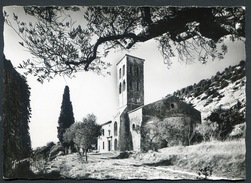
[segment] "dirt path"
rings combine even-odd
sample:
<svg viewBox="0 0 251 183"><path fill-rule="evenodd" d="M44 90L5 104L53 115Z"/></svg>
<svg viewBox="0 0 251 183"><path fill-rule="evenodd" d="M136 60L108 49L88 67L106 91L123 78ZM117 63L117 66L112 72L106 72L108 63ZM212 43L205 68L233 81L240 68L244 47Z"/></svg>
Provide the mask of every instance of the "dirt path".
<svg viewBox="0 0 251 183"><path fill-rule="evenodd" d="M70 155L58 157L47 165L47 171L50 172L54 170L60 171L61 175L66 178L83 179L83 178L106 179L196 179L197 175L189 173L179 171L176 167L172 166L160 166L162 167L149 166L142 164L142 162L133 158L121 159L111 159L112 154L89 154L88 157L89 159L87 164L84 160L84 157L81 157L76 154L70 154Z"/></svg>

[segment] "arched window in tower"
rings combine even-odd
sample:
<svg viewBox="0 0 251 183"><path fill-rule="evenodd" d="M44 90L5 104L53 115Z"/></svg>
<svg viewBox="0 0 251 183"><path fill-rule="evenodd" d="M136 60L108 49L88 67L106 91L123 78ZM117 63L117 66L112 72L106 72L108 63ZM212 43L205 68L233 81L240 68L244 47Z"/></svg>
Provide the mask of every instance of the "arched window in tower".
<svg viewBox="0 0 251 183"><path fill-rule="evenodd" d="M114 125L114 136L117 136L117 130L118 132L117 127L117 122L115 120Z"/></svg>
<svg viewBox="0 0 251 183"><path fill-rule="evenodd" d="M123 77L125 74L125 65L123 65Z"/></svg>
<svg viewBox="0 0 251 183"><path fill-rule="evenodd" d="M126 85L125 80L123 80L123 91L125 91Z"/></svg>
<svg viewBox="0 0 251 183"><path fill-rule="evenodd" d="M119 80L121 77L121 67L119 70Z"/></svg>
<svg viewBox="0 0 251 183"><path fill-rule="evenodd" d="M140 89L140 83L141 82L137 81L137 91L141 90Z"/></svg>
<svg viewBox="0 0 251 183"><path fill-rule="evenodd" d="M129 67L129 71L132 76L133 74L133 66L131 64Z"/></svg>
<svg viewBox="0 0 251 183"><path fill-rule="evenodd" d="M135 124L133 124L132 127L133 130L135 130Z"/></svg>
<svg viewBox="0 0 251 183"><path fill-rule="evenodd" d="M137 67L136 70L136 75L139 76L139 67Z"/></svg>
<svg viewBox="0 0 251 183"><path fill-rule="evenodd" d="M122 91L122 87L120 82L119 87L119 93L120 95Z"/></svg>

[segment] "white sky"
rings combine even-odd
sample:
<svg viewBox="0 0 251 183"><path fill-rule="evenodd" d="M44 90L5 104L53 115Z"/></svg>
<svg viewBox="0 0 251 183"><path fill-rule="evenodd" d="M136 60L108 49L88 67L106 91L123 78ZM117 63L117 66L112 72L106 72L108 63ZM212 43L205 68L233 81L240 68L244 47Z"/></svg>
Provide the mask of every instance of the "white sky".
<svg viewBox="0 0 251 183"><path fill-rule="evenodd" d="M203 65L197 61L190 65L178 62L176 58L173 59L173 64L169 70L166 66L154 40L149 41L141 44L135 50L128 52L124 52L113 50L104 60L112 63L111 71L113 75L104 77L91 72L84 72L78 73L74 79L59 77L55 78L49 82L45 82L43 85L38 82L31 76L27 76L28 83L31 88L31 102L32 114L30 126L30 132L33 148L44 145L50 141L58 142L57 131L58 119L60 112L62 97L65 85L68 85L70 89L70 95L73 107L73 110L76 121L80 121L87 113L94 113L97 117L97 123L103 123L111 120L116 111L118 105L116 77L115 68L116 64L126 53L138 57L145 59L145 104L156 101L177 90L187 86L198 82L202 79L209 78L218 71L223 71L228 65L235 65L246 58L245 53L245 47L243 41L233 42L228 42L228 52L223 60L208 61L208 63ZM20 39L16 34L9 26L4 25L4 53L7 59L11 60L13 65L16 66L28 57L28 53L24 49L19 43ZM21 9L5 8L11 16L14 10L16 14L20 13L24 17ZM17 70L21 73L23 71Z"/></svg>

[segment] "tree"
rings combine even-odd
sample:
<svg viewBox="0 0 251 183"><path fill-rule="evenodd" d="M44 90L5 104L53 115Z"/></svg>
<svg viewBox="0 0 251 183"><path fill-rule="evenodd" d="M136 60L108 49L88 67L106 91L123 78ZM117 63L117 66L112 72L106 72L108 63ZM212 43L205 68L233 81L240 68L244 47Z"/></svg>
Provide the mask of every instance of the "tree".
<svg viewBox="0 0 251 183"><path fill-rule="evenodd" d="M144 127L140 129L141 134L143 141L142 146L143 144L143 150L147 151L149 149L157 151L158 149L169 146L180 145L190 145L194 142L195 130L195 124L192 124L190 120L185 117L181 117L183 118L176 119L174 118L170 120L171 119L164 119L159 121L147 123Z"/></svg>
<svg viewBox="0 0 251 183"><path fill-rule="evenodd" d="M232 131L233 130L235 125L240 124L245 122L245 111L241 110L244 107L242 103L238 101L237 102L235 105L228 109L224 109L220 107L213 110L211 114L205 119L208 120L209 120L214 123L217 123L218 127L217 131L218 133L218 134L217 138L221 140L225 140Z"/></svg>
<svg viewBox="0 0 251 183"><path fill-rule="evenodd" d="M92 114L88 114L85 118L83 118L82 122L80 122L73 124L69 129L68 128L64 134L64 138L68 143L73 142L79 149L82 148L85 152L86 162L87 160L87 155L88 149L90 149L92 144L95 144L97 141L97 137L101 135L101 126L96 123L96 116Z"/></svg>
<svg viewBox="0 0 251 183"><path fill-rule="evenodd" d="M58 132L58 138L60 142L64 145L67 145L64 143L63 136L63 135L66 129L70 127L74 122L75 121L73 111L72 104L70 100L69 86L65 86L62 103L61 108L60 117L59 115L58 124L58 128L57 126Z"/></svg>
<svg viewBox="0 0 251 183"><path fill-rule="evenodd" d="M100 72L110 66L110 63L106 63L101 59L106 56L111 49L118 49L127 50L133 48L140 42L145 42L154 38L159 44L159 48L166 63L171 64L170 57L177 55L179 59L192 62L196 59L204 63L210 58L222 58L227 51L227 47L224 43L224 40L228 35L232 41L245 37L245 9L241 7L127 7L123 6L111 7L102 7L98 6L92 7L41 7L31 6L29 7L24 7L24 11L35 18L37 22L25 22L20 20L17 14L13 13L13 18L16 25L14 26L9 14L4 11L5 23L13 28L22 40L20 44L29 50L29 52L38 59L25 61L18 67L27 69L26 74L32 74L38 77L38 81L43 82L43 80L52 78L56 75L66 75L71 77L76 72L83 70L90 70ZM83 19L79 21L73 19L69 14L83 12ZM222 49L218 50L217 45Z"/></svg>
<svg viewBox="0 0 251 183"><path fill-rule="evenodd" d="M31 151L31 142L29 130L29 125L31 112L30 103L30 89L25 78L18 73L13 67L10 61L9 61L4 58L3 61L4 65L3 80L3 90L4 94L3 101L3 145L4 157L3 170L5 178L21 178L29 175L29 165L27 164L21 167L15 162L19 162L24 159L29 158ZM25 174L22 172L26 172Z"/></svg>

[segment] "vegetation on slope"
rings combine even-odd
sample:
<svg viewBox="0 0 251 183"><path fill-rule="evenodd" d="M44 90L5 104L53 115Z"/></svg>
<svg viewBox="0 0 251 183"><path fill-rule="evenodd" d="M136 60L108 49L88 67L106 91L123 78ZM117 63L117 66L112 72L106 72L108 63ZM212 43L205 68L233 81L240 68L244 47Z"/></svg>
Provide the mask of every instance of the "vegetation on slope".
<svg viewBox="0 0 251 183"><path fill-rule="evenodd" d="M134 158L141 160L142 163L146 165L163 166L172 166L172 169L178 169L189 172L193 172L197 174L199 178L204 178L201 169L208 167L208 171L212 171L212 175L211 178L224 179L241 179L245 178L245 142L242 138L242 140L223 141L218 141L204 142L199 144L188 146L176 146L164 148L159 150L159 152L137 153L131 156Z"/></svg>
<svg viewBox="0 0 251 183"><path fill-rule="evenodd" d="M194 106L197 110L201 111L202 121L202 125L198 125L197 131L202 136L203 140L209 140L212 138L222 140L229 138L243 138L245 135L245 123L246 103L245 86L246 82L245 71L245 61L241 61L238 65L234 66L230 66L222 72L217 72L215 76L213 76L209 79L204 79L197 83L181 89L175 92L174 91L174 95L189 103Z"/></svg>
<svg viewBox="0 0 251 183"><path fill-rule="evenodd" d="M222 72L217 72L215 76L213 76L209 79L203 79L199 82L176 91L174 94L176 96L183 99L191 97L203 100L208 99L211 95L214 99L216 97L220 98L223 96L220 96L219 91L220 90L226 87L231 83L235 83L236 81L241 80L244 76L245 78L245 61L242 60L238 65L234 66L230 66L227 68ZM238 88L237 86L234 90L235 90L239 89ZM204 94L203 96L202 98L202 94Z"/></svg>

